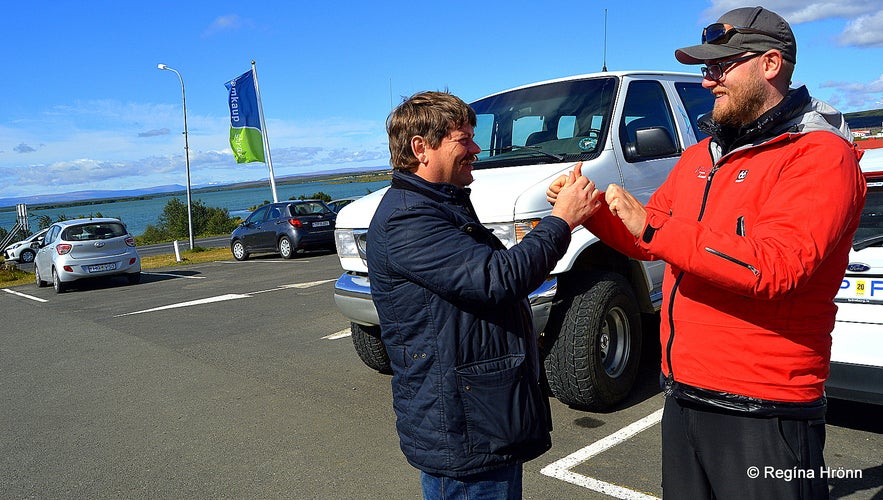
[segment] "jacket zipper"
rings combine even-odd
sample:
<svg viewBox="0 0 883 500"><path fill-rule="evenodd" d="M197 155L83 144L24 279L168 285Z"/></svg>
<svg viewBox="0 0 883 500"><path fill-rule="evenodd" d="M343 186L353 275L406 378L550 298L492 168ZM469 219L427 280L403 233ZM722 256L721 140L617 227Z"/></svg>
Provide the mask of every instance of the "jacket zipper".
<svg viewBox="0 0 883 500"><path fill-rule="evenodd" d="M758 270L753 266L749 264L728 255L718 251L709 247L706 247L705 250L710 253L738 265L746 268L752 272L756 276L760 274Z"/></svg>
<svg viewBox="0 0 883 500"><path fill-rule="evenodd" d="M666 396L670 396L672 392L672 386L674 381L674 377L671 354L675 331L673 317L674 301L679 284L685 273L682 271L677 277L671 291L668 309L669 319L669 325L670 333L669 338L666 344L666 361L669 371L665 378L665 382L663 390Z"/></svg>
<svg viewBox="0 0 883 500"><path fill-rule="evenodd" d="M669 372L665 378L664 393L671 396L673 383L675 382L672 361L672 350L675 334L675 327L673 319L674 301L680 283L685 273L682 270L677 277L671 291L668 310L669 316L669 323L670 333L669 338L666 344L666 360ZM696 221L701 221L704 215L709 194L714 175L719 169L721 165L715 164L712 168L708 175L699 214Z"/></svg>

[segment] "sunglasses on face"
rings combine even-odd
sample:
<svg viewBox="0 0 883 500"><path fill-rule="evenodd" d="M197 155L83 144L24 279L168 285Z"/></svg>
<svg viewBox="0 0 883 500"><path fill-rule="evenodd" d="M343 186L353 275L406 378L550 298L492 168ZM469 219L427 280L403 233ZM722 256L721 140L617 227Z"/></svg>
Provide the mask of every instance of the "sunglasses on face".
<svg viewBox="0 0 883 500"><path fill-rule="evenodd" d="M723 44L728 42L733 35L738 34L758 34L770 37L780 41L784 41L779 35L756 29L744 27L738 27L723 23L713 23L705 28L702 33L702 44Z"/></svg>
<svg viewBox="0 0 883 500"><path fill-rule="evenodd" d="M717 82L721 81L729 69L738 64L759 56L764 53L759 52L757 53L752 53L748 55L733 59L703 66L700 69L703 75L703 77Z"/></svg>

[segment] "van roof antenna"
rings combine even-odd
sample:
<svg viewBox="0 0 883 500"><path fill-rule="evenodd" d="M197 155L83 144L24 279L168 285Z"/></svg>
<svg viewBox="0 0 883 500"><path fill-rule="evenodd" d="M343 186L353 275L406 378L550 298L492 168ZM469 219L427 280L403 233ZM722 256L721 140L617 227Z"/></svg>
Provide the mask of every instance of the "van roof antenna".
<svg viewBox="0 0 883 500"><path fill-rule="evenodd" d="M607 72L606 58L607 46L607 14L608 10L605 8L604 25L604 32L603 55L603 61L602 72Z"/></svg>

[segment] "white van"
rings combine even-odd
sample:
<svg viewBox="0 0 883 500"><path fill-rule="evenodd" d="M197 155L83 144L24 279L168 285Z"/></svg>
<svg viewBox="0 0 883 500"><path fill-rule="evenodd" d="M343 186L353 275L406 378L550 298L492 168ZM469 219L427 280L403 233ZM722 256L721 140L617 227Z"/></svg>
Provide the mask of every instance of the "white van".
<svg viewBox="0 0 883 500"><path fill-rule="evenodd" d="M831 397L879 404L883 404L883 149L866 150L860 163L868 184L867 196L859 227L854 238L853 248L841 288L835 300L838 310L832 335L831 372L826 385L826 394Z"/></svg>

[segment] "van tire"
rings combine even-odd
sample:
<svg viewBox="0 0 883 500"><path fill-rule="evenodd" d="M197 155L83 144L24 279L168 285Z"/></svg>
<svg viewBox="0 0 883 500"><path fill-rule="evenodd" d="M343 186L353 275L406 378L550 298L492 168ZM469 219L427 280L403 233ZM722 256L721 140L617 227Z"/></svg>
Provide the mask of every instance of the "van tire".
<svg viewBox="0 0 883 500"><path fill-rule="evenodd" d="M576 408L596 411L605 409L623 400L634 385L641 358L642 338L641 318L636 298L628 282L619 274L608 272L585 272L566 275L558 279L563 299L553 307L543 340L544 365L550 390L561 402Z"/></svg>
<svg viewBox="0 0 883 500"><path fill-rule="evenodd" d="M367 326L351 322L351 335L355 349L360 358L367 366L384 374L391 374L390 359L380 337L380 326Z"/></svg>

